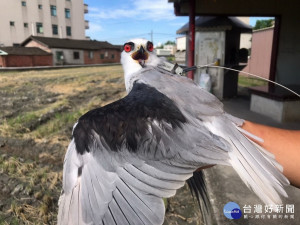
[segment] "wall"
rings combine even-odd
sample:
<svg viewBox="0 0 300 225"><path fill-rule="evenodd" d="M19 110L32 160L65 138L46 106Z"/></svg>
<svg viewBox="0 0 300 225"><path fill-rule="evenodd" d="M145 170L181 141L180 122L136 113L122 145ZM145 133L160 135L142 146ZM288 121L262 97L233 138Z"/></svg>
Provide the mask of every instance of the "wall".
<svg viewBox="0 0 300 225"><path fill-rule="evenodd" d="M272 43L274 31L274 28L267 28L269 29L264 29L256 31L253 32L252 39L251 57L248 60L248 64L243 70L243 71L255 74L265 78L269 79L270 73L271 54L272 50Z"/></svg>
<svg viewBox="0 0 300 225"><path fill-rule="evenodd" d="M0 58L0 67L6 67L6 62L5 58L6 56L1 55Z"/></svg>
<svg viewBox="0 0 300 225"><path fill-rule="evenodd" d="M111 49L102 49L104 50L93 51L94 56L91 60L91 58L89 58L89 51L84 51L84 63L87 64L93 64L110 63L119 63L120 61L120 57L121 53L119 50ZM103 54L104 55L104 59L101 59L101 54ZM114 58L112 58L112 54L114 54Z"/></svg>
<svg viewBox="0 0 300 225"><path fill-rule="evenodd" d="M64 49L54 48L52 49L53 59L53 65L75 65L84 64L84 52L83 50L73 49ZM56 52L59 52L57 51L63 52L63 62L58 61L56 57ZM80 59L74 59L74 52L79 52L80 57L78 58Z"/></svg>
<svg viewBox="0 0 300 225"><path fill-rule="evenodd" d="M220 59L220 64L224 66L225 60L225 38L226 36L225 31L206 32L202 31L201 32L197 31L195 35L195 65L205 65L213 63L216 59ZM207 70L205 69L199 69L194 72L194 78L196 83L200 84L200 77L201 73L206 73L210 74L212 81L212 91L218 98L223 99L223 83L224 81L223 70L215 69L216 68L211 68Z"/></svg>
<svg viewBox="0 0 300 225"><path fill-rule="evenodd" d="M181 36L183 37L177 37L176 40L176 44L177 50L186 50L186 36Z"/></svg>
<svg viewBox="0 0 300 225"><path fill-rule="evenodd" d="M52 61L52 57L51 55L41 56L27 56L11 55L8 55L4 56L0 56L0 66L3 67L23 67L42 66L52 66L53 62Z"/></svg>
<svg viewBox="0 0 300 225"><path fill-rule="evenodd" d="M252 34L248 33L242 33L240 36L240 48L244 48L249 49L251 48L251 42ZM236 17L243 22L248 25L250 24L250 17Z"/></svg>

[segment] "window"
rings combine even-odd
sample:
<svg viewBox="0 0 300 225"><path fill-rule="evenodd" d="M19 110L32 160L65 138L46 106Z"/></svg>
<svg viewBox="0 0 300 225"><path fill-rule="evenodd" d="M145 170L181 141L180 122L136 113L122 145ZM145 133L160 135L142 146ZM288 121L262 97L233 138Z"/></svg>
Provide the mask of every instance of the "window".
<svg viewBox="0 0 300 225"><path fill-rule="evenodd" d="M57 13L56 6L52 5L50 6L51 16L57 16Z"/></svg>
<svg viewBox="0 0 300 225"><path fill-rule="evenodd" d="M36 23L36 25L37 33L42 34L43 32L43 24L41 23Z"/></svg>
<svg viewBox="0 0 300 225"><path fill-rule="evenodd" d="M10 26L15 26L15 22L14 21L10 21Z"/></svg>
<svg viewBox="0 0 300 225"><path fill-rule="evenodd" d="M41 4L39 4L38 7L38 9L42 9L43 8Z"/></svg>
<svg viewBox="0 0 300 225"><path fill-rule="evenodd" d="M70 13L70 9L65 8L65 16L66 18L70 18L71 17Z"/></svg>
<svg viewBox="0 0 300 225"><path fill-rule="evenodd" d="M28 28L28 23L24 23L24 28Z"/></svg>
<svg viewBox="0 0 300 225"><path fill-rule="evenodd" d="M100 54L100 59L104 59L104 54Z"/></svg>
<svg viewBox="0 0 300 225"><path fill-rule="evenodd" d="M69 26L66 27L66 32L67 36L71 36L72 35L71 32L71 27Z"/></svg>
<svg viewBox="0 0 300 225"><path fill-rule="evenodd" d="M26 6L26 2L24 1L21 2L22 6Z"/></svg>
<svg viewBox="0 0 300 225"><path fill-rule="evenodd" d="M80 53L78 52L73 52L73 58L76 59L80 59Z"/></svg>
<svg viewBox="0 0 300 225"><path fill-rule="evenodd" d="M59 61L63 61L64 58L63 53L62 51L56 51L56 60Z"/></svg>
<svg viewBox="0 0 300 225"><path fill-rule="evenodd" d="M114 59L114 54L113 55L112 53L111 58Z"/></svg>
<svg viewBox="0 0 300 225"><path fill-rule="evenodd" d="M106 50L105 52L105 56L107 59L108 55L108 52Z"/></svg>
<svg viewBox="0 0 300 225"><path fill-rule="evenodd" d="M58 26L53 24L52 27L52 31L53 35L58 35Z"/></svg>
<svg viewBox="0 0 300 225"><path fill-rule="evenodd" d="M91 59L93 59L94 55L94 52L93 51L89 51L88 53L88 57Z"/></svg>

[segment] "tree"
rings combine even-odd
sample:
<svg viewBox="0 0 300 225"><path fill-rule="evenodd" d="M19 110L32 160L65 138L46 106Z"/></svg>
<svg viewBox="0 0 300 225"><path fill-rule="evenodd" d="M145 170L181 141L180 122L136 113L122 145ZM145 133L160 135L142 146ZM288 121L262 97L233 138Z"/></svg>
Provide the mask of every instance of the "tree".
<svg viewBox="0 0 300 225"><path fill-rule="evenodd" d="M253 30L264 29L262 28L272 27L274 24L274 19L270 19L266 20L257 20L255 25L253 29Z"/></svg>
<svg viewBox="0 0 300 225"><path fill-rule="evenodd" d="M175 41L171 41L169 40L163 45L175 45Z"/></svg>

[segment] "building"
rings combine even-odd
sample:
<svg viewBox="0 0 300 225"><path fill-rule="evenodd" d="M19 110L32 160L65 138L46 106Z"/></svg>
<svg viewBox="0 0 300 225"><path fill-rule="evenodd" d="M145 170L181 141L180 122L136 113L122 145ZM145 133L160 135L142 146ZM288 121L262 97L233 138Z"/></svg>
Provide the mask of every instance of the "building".
<svg viewBox="0 0 300 225"><path fill-rule="evenodd" d="M252 34L250 33L242 33L240 37L240 49L242 48L249 49L247 50L251 49L251 47L252 41L251 43L252 38ZM236 17L244 23L250 25L250 17Z"/></svg>
<svg viewBox="0 0 300 225"><path fill-rule="evenodd" d="M181 37L177 37L176 40L176 45L177 51L180 50L178 51L186 50L186 36L179 36Z"/></svg>
<svg viewBox="0 0 300 225"><path fill-rule="evenodd" d="M300 30L299 26L300 16L299 12L300 2L297 0L292 0L284 2L277 0L257 0L249 1L231 0L225 1L203 0L167 0L173 3L176 16L189 16L189 21L191 29L189 32L191 35L188 46L191 46L188 50L188 66L194 65L195 17L198 16L210 15L219 16L230 16L234 15L243 16L266 16L275 18L274 32L272 44L269 79L279 83L288 87L294 91L300 94L300 63L300 44L299 40L300 36ZM273 83L270 83L264 88L251 93L251 110L273 118L278 121L293 121L300 120L300 104L299 97L294 94L274 85ZM191 71L188 76L193 78L193 74Z"/></svg>
<svg viewBox="0 0 300 225"><path fill-rule="evenodd" d="M186 34L185 36L181 36L176 38L176 50L177 48L175 55L175 62L179 64L180 65L186 65Z"/></svg>
<svg viewBox="0 0 300 225"><path fill-rule="evenodd" d="M157 55L160 56L171 56L175 54L176 50L176 46L174 45L163 45L163 48L159 48L155 49Z"/></svg>
<svg viewBox="0 0 300 225"><path fill-rule="evenodd" d="M70 65L91 64L114 63L119 63L121 51L119 46L115 46L107 42L88 40L79 40L62 38L54 38L35 36L29 36L21 45L25 47L37 47L49 53L53 53L53 65Z"/></svg>
<svg viewBox="0 0 300 225"><path fill-rule="evenodd" d="M41 49L36 47L29 48L23 47L0 47L0 67L23 67L44 66L49 66L53 65L52 56L52 54Z"/></svg>
<svg viewBox="0 0 300 225"><path fill-rule="evenodd" d="M2 0L0 3L1 12L0 17L0 46L17 46L28 37L31 35L38 36L75 39L86 39L85 30L89 28L88 21L85 21L84 14L88 12L88 6L82 2L83 0L28 0L12 0L6 1Z"/></svg>

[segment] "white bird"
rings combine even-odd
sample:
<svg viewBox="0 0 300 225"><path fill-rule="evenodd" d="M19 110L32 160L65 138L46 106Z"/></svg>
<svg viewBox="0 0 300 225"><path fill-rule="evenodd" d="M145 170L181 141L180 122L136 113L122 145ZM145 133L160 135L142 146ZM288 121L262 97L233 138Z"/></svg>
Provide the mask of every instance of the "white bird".
<svg viewBox="0 0 300 225"><path fill-rule="evenodd" d="M121 54L121 61L124 71L127 96L106 106L89 111L78 120L73 129L73 138L69 146L64 160L63 179L63 190L59 202L58 224L101 224L105 225L116 224L163 224L165 211L162 198L167 198L175 195L177 189L183 186L186 180L192 177L194 171L199 167L218 164L232 166L249 188L253 190L265 204L273 204L281 202L279 194L288 197L282 185L288 185L289 181L282 175L282 167L275 161L274 156L266 151L246 137L247 133L240 128L243 121L224 112L222 103L213 95L205 91L188 78L167 72L158 68L161 61L153 51L153 44L145 39L135 39L126 43Z"/></svg>

